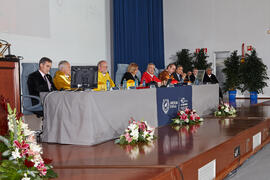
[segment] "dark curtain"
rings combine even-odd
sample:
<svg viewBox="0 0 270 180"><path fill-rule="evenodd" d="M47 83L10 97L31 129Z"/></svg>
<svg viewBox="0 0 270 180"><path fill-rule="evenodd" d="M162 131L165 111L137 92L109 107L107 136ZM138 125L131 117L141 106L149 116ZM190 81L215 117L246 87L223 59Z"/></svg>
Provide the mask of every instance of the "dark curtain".
<svg viewBox="0 0 270 180"><path fill-rule="evenodd" d="M149 62L153 62L157 68L164 68L164 46L163 23L163 0L114 0L113 4L114 24L113 22L114 30L114 71L116 72L117 68L117 64L123 64L121 63L129 64L130 62L134 62L138 64L141 71L144 72Z"/></svg>

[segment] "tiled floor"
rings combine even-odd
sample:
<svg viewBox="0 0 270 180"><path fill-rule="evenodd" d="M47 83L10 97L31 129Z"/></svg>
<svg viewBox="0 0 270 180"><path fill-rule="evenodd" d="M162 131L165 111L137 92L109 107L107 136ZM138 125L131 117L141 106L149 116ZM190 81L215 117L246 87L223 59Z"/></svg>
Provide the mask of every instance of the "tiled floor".
<svg viewBox="0 0 270 180"><path fill-rule="evenodd" d="M233 173L232 173L224 180L269 180L270 178L270 144L268 144L261 150L256 154L249 159Z"/></svg>

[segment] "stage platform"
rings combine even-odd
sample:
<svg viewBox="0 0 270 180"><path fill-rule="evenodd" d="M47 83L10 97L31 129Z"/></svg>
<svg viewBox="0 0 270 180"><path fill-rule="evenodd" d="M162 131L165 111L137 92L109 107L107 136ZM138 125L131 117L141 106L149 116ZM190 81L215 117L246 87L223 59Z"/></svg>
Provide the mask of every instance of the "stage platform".
<svg viewBox="0 0 270 180"><path fill-rule="evenodd" d="M105 179L129 180L146 179L183 179L187 180L200 179L212 179L213 176L217 179L222 179L230 172L241 164L265 145L270 142L269 134L270 122L270 100L257 105L246 105L245 103L238 107L238 116L234 118L218 118L211 116L204 117L204 122L199 126L183 127L183 128L167 126L157 128L155 132L158 138L152 144L132 147L130 146L123 147L114 144L114 141L109 141L105 143L93 146L64 145L43 143L44 156L53 159L54 170L58 173L60 179L78 180L79 179L96 179L100 180Z"/></svg>

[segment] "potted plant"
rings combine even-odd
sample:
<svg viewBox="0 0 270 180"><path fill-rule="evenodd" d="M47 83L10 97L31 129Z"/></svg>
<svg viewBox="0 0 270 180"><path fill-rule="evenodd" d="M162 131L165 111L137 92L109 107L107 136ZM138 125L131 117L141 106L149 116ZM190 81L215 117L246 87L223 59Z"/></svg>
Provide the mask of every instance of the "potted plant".
<svg viewBox="0 0 270 180"><path fill-rule="evenodd" d="M183 66L183 70L186 74L188 71L192 71L193 66L192 59L192 55L193 54L189 53L189 49L182 49L182 50L177 52L176 54L177 58L177 61L174 63L178 66L179 65Z"/></svg>
<svg viewBox="0 0 270 180"><path fill-rule="evenodd" d="M267 67L262 61L262 59L257 56L256 50L252 50L251 54L246 54L245 62L244 60L240 65L240 73L242 86L241 89L242 94L246 90L250 92L250 101L256 103L257 101L257 94L259 93L263 93L263 88L268 86L266 82L269 79L267 75Z"/></svg>
<svg viewBox="0 0 270 180"><path fill-rule="evenodd" d="M200 70L205 70L209 67L211 67L212 63L207 63L207 60L206 59L210 56L205 55L207 54L205 53L203 47L197 54L195 51L194 56L194 62L193 60L194 67Z"/></svg>
<svg viewBox="0 0 270 180"><path fill-rule="evenodd" d="M227 58L224 62L225 67L222 71L225 75L224 91L227 92L228 90L229 94L229 101L231 102L235 101L237 89L239 88L240 84L239 70L240 66L240 58L237 54L237 50L235 50L235 51L231 53L230 57Z"/></svg>

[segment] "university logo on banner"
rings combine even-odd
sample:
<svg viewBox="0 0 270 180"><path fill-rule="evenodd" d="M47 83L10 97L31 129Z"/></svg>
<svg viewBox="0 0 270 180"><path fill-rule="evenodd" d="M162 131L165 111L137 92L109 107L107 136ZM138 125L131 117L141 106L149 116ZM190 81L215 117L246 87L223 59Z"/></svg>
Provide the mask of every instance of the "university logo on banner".
<svg viewBox="0 0 270 180"><path fill-rule="evenodd" d="M184 109L188 108L189 102L187 101L189 100L184 97L183 97L179 99L178 108L178 110L186 110Z"/></svg>
<svg viewBox="0 0 270 180"><path fill-rule="evenodd" d="M168 124L171 122L171 118L176 116L178 110L185 110L188 106L191 110L192 106L192 87L190 86L181 86L183 87L167 88L157 88L157 105L158 121L158 125L160 126Z"/></svg>
<svg viewBox="0 0 270 180"><path fill-rule="evenodd" d="M170 104L169 99L163 99L162 105L162 109L165 114L167 114L170 108Z"/></svg>

